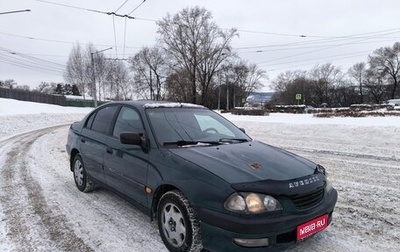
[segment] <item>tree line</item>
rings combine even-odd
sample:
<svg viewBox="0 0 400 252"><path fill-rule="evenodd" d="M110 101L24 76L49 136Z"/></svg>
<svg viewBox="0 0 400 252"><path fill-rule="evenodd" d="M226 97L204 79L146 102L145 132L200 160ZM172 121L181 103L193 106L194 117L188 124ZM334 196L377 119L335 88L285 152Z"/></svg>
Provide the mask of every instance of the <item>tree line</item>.
<svg viewBox="0 0 400 252"><path fill-rule="evenodd" d="M272 101L273 104L297 104L299 103L314 106L320 106L323 104L335 107L348 106L357 103L361 104L366 103L372 103L381 104L389 99L393 99L400 96L399 84L400 78L400 43L396 42L393 46L383 47L376 50L369 56L367 62L356 63L345 72L339 68L330 63L315 66L310 71L287 71L278 75L272 82L273 89L276 91ZM296 94L301 94L301 100L296 100Z"/></svg>
<svg viewBox="0 0 400 252"><path fill-rule="evenodd" d="M236 29L225 30L220 28L213 22L211 13L203 8L196 7L184 9L175 15L169 15L157 22L158 29L157 33L158 37L156 46L142 48L138 53L128 59L114 59L106 58L104 51L96 49L91 43L83 49L79 44L74 45L68 59L66 70L64 77L67 82L77 86L82 95L96 96L100 100L127 100L136 98L158 100L168 100L201 104L213 108L219 107L224 108L240 105L247 94L262 87L262 79L267 76L264 70L259 69L257 65L249 63L239 57L232 49L231 42L238 34Z"/></svg>
<svg viewBox="0 0 400 252"><path fill-rule="evenodd" d="M79 90L76 85L72 85L63 83L58 83L52 82L50 83L46 82L42 82L33 90L32 91L28 85L19 85L12 79L8 79L4 81L0 80L0 88L16 89L19 90L30 91L42 93L52 95L72 95L79 96L81 95Z"/></svg>
<svg viewBox="0 0 400 252"><path fill-rule="evenodd" d="M42 82L36 90L44 93L81 95L85 98L95 97L99 100L122 100L141 99L166 100L201 104L211 108L229 109L235 106L242 106L248 94L261 88L267 76L265 70L260 69L258 65L246 61L238 56L231 46L231 41L239 35L237 29L222 29L213 22L211 13L204 8L194 7L185 9L174 15L167 15L157 23L157 43L152 47L143 47L138 53L126 59L106 58L103 48L98 49L92 43L83 47L78 43L73 46L68 59L64 77L67 84ZM345 72L330 63L318 65L307 71L298 70L283 72L270 82L275 93L272 104L303 104L317 106L324 104L331 106L348 106L355 103L380 103L399 96L400 42L391 46L378 49L368 56L368 61L357 63ZM19 86L12 80L0 81L0 86L7 86L24 89L30 89L26 86ZM296 100L296 94L301 94L301 100Z"/></svg>

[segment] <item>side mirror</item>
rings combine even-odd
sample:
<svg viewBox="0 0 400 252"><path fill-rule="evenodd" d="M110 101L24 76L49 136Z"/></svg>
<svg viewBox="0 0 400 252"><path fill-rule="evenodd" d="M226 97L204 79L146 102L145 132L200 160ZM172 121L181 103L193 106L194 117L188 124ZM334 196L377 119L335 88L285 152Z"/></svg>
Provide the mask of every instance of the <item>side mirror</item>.
<svg viewBox="0 0 400 252"><path fill-rule="evenodd" d="M137 145L141 145L142 143L142 136L143 134L136 133L130 132L120 133L120 141L122 144Z"/></svg>
<svg viewBox="0 0 400 252"><path fill-rule="evenodd" d="M148 146L147 141L144 133L126 132L120 134L120 142L123 144L134 145L141 146L143 150L143 151L147 152L148 150Z"/></svg>

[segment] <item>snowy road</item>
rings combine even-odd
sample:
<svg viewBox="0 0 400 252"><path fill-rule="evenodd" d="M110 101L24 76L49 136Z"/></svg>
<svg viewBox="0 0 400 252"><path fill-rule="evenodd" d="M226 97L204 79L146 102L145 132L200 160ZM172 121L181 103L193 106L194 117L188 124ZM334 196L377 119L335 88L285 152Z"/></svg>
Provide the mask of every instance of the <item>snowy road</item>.
<svg viewBox="0 0 400 252"><path fill-rule="evenodd" d="M279 146L323 165L327 170L339 195L333 218L333 223L326 231L307 241L291 251L398 251L400 246L400 146L399 142L400 126L390 127L335 125L312 125L266 124L263 128L259 125L246 122L235 122L240 126L245 128L255 138L273 145Z"/></svg>
<svg viewBox="0 0 400 252"><path fill-rule="evenodd" d="M2 165L0 176L1 187L0 198L1 221L5 223L0 230L0 251L118 251L165 251L155 224L150 222L148 217L137 211L129 204L105 190L98 190L94 193L84 194L76 190L72 175L68 168L68 161L65 149L65 142L68 126L58 126L19 135L5 141L0 141L1 161Z"/></svg>
<svg viewBox="0 0 400 252"><path fill-rule="evenodd" d="M0 141L0 251L166 251L159 237L156 224L129 204L106 190L100 190L87 194L79 192L75 187L65 151L65 145L68 126L56 126L17 135ZM289 251L398 251L400 244L400 205L398 196L400 192L400 146L398 142L400 131L400 127L375 127L328 125L295 125L276 123L254 123L235 121L237 125L245 128L252 137L289 150L324 165L330 174L339 193L339 197L332 225L328 229L305 241Z"/></svg>

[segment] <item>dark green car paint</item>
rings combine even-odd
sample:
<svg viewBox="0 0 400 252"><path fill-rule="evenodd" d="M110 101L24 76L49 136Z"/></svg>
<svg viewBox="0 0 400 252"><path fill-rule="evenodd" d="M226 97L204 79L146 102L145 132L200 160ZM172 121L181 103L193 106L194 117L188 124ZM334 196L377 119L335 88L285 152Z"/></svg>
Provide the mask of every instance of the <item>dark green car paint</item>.
<svg viewBox="0 0 400 252"><path fill-rule="evenodd" d="M295 155L257 141L243 143L229 144L212 147L184 148L179 148L171 149L171 152L192 162L199 165L213 174L222 178L229 183L249 182L268 179L275 180L284 180L296 178L311 174L315 170L316 164ZM261 166L257 169L249 166L255 162Z"/></svg>
<svg viewBox="0 0 400 252"><path fill-rule="evenodd" d="M80 153L89 175L98 185L111 189L128 200L151 217L154 217L158 200L162 192L173 189L178 189L184 194L194 207L200 221L203 247L212 251L266 251L266 248L244 248L232 243L232 237L257 238L270 237L272 246L267 248L268 251L283 248L294 244L293 235L296 226L324 214L328 214L330 223L338 192L334 188L329 192L325 191L326 183L325 176L319 174L320 180L312 187L307 187L287 189L289 183L316 174L316 164L296 155L275 147L253 140L246 135L240 136L248 142L221 142L217 144L204 144L183 146L165 145L153 133L161 130L149 120L148 111L163 110L187 110L196 111L209 110L202 107L173 106L164 108L151 101L119 102L106 104L93 111L81 121L71 125L66 147L72 163L75 153ZM88 128L88 121L91 115L108 106L116 106L116 113L123 107L131 108L139 114L143 125L143 131L139 132L145 141L141 146L137 145L122 144L118 139L112 136L112 126L105 134L94 132ZM224 201L235 191L248 191L272 194L279 198L285 210L257 215L249 215L230 212L224 208ZM324 195L319 203L307 209L296 209L290 202L291 196L321 189ZM116 119L116 115L108 122L113 125ZM146 193L146 188L151 188L152 193ZM287 188L281 191L275 188ZM156 105L145 106L149 103Z"/></svg>

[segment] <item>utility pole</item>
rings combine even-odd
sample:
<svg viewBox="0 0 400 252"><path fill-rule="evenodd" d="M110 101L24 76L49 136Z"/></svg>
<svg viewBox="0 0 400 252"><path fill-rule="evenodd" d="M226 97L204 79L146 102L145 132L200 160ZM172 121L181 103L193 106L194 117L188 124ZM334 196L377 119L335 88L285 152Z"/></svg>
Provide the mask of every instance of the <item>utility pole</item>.
<svg viewBox="0 0 400 252"><path fill-rule="evenodd" d="M226 90L227 92L226 97L227 95L226 102L226 108L229 112L229 85L227 85L227 90Z"/></svg>
<svg viewBox="0 0 400 252"><path fill-rule="evenodd" d="M219 78L219 82L218 97L218 111L220 111L220 107L221 97L221 77Z"/></svg>
<svg viewBox="0 0 400 252"><path fill-rule="evenodd" d="M108 50L112 49L112 47L98 51L94 52L90 52L91 56L92 74L93 89L94 95L93 100L94 98L94 107L96 108L98 104L97 103L97 90L95 78L95 71L94 60L93 55Z"/></svg>

